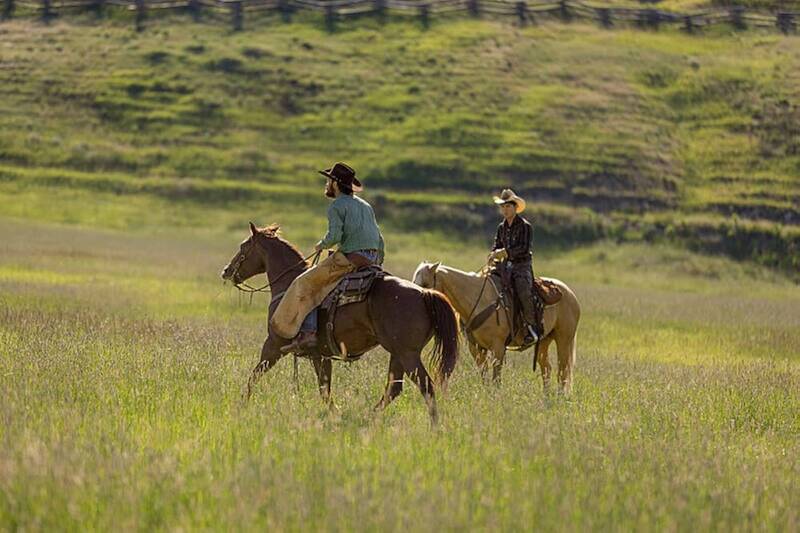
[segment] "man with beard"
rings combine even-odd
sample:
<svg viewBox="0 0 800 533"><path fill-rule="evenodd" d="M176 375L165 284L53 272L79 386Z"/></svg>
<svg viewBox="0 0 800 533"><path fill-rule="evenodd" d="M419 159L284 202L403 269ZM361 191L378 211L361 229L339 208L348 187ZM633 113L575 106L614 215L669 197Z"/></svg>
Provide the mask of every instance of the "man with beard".
<svg viewBox="0 0 800 533"><path fill-rule="evenodd" d="M325 196L334 200L328 208L328 231L315 247L318 252L336 247L337 251L315 267L310 268L294 281L279 304L270 322L275 332L282 337L294 340L282 349L283 353L296 352L308 352L317 346L317 307L343 276L359 268L375 264L382 265L384 256L384 242L373 210L369 203L354 194L362 190L362 185L352 168L344 163L338 162L330 168L319 172L327 178Z"/></svg>

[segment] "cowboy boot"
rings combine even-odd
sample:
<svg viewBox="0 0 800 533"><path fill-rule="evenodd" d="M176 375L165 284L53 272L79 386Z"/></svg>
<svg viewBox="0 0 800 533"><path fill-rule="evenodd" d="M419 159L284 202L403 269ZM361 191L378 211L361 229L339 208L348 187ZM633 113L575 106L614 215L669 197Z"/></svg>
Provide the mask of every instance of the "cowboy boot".
<svg viewBox="0 0 800 533"><path fill-rule="evenodd" d="M301 331L293 340L291 343L281 348L281 352L285 354L288 353L305 353L313 351L317 346L317 336L315 331Z"/></svg>
<svg viewBox="0 0 800 533"><path fill-rule="evenodd" d="M524 342L525 345L532 344L538 342L539 336L536 331L534 326L530 324L526 323L527 333Z"/></svg>

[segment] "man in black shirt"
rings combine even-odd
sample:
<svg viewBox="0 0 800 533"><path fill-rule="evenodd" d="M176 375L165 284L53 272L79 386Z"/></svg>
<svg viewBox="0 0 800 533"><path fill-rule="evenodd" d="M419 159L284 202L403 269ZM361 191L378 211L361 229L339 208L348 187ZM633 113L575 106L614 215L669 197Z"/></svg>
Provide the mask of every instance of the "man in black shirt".
<svg viewBox="0 0 800 533"><path fill-rule="evenodd" d="M519 215L524 211L526 206L525 201L509 189L504 189L499 197L494 197L495 204L499 205L501 213L504 219L498 227L492 251L489 256L490 260L501 262L499 268L505 269L510 273L512 282L522 306L523 316L526 323L528 332L525 343L535 342L539 339L536 330L536 321L532 293L533 278L532 267L532 255L531 251L533 231L530 223Z"/></svg>

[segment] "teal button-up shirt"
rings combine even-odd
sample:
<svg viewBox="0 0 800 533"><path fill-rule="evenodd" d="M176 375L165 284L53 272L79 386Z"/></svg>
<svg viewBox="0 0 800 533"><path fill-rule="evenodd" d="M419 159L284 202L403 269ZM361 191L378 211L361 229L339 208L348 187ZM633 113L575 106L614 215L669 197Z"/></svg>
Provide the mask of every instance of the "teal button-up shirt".
<svg viewBox="0 0 800 533"><path fill-rule="evenodd" d="M342 253L349 253L359 250L379 250L379 259L382 263L384 252L384 242L373 210L369 203L357 196L342 194L335 199L328 208L328 231L319 244L324 248L331 248L336 244Z"/></svg>

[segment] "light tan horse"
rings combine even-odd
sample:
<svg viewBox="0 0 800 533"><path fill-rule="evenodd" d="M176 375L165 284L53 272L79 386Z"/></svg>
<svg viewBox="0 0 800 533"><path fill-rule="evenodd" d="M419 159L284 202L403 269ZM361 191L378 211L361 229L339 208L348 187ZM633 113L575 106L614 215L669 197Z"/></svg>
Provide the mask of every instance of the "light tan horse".
<svg viewBox="0 0 800 533"><path fill-rule="evenodd" d="M569 393L572 387L572 374L576 356L576 336L580 313L580 305L573 291L561 281L553 278L545 278L556 284L563 294L559 302L544 309L544 334L535 356L539 362L545 391L549 390L551 367L547 356L550 343L556 342L558 357L558 377L562 392ZM482 275L466 272L436 263L422 263L417 267L413 280L418 285L443 292L449 299L463 320L468 321L470 314L474 317L489 306L494 306L498 299L498 292L491 280L487 283ZM507 347L506 342L511 331L508 314L501 307L482 324L471 332L476 345L470 342L470 349L484 377L490 363L493 368L493 380L500 379ZM492 357L490 362L489 351Z"/></svg>

